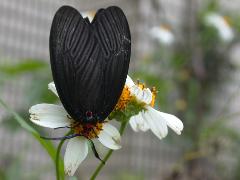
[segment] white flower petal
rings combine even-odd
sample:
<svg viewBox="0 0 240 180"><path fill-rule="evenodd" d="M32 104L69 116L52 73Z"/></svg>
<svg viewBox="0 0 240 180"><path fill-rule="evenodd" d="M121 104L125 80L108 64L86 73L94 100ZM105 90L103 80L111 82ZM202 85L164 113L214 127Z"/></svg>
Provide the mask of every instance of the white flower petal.
<svg viewBox="0 0 240 180"><path fill-rule="evenodd" d="M139 126L140 130L144 132L150 129L150 128L147 122L144 120L143 115L144 111L143 111L139 113L139 118L141 121L141 125Z"/></svg>
<svg viewBox="0 0 240 180"><path fill-rule="evenodd" d="M127 75L127 76L126 80L125 85L130 88L131 87L135 85L135 84L131 78L131 77Z"/></svg>
<svg viewBox="0 0 240 180"><path fill-rule="evenodd" d="M149 130L149 127L147 123L143 118L142 112L138 112L140 113L136 115L131 117L129 122L132 128L135 132L141 131L145 132L145 131Z"/></svg>
<svg viewBox="0 0 240 180"><path fill-rule="evenodd" d="M168 45L172 44L174 41L174 36L172 32L171 33L170 29L168 29L162 26L158 27L154 26L156 27L151 28L149 32L150 36L155 39L156 39L161 43Z"/></svg>
<svg viewBox="0 0 240 180"><path fill-rule="evenodd" d="M140 89L137 85L133 85L133 86L129 88L130 91L132 95L137 96L138 93L140 93Z"/></svg>
<svg viewBox="0 0 240 180"><path fill-rule="evenodd" d="M148 124L152 132L160 139L164 138L167 134L168 133L167 124L165 120L161 115L159 111L156 110L149 106L147 106L147 110L143 113L143 117L144 119Z"/></svg>
<svg viewBox="0 0 240 180"><path fill-rule="evenodd" d="M150 89L148 88L143 89L143 90L136 85L134 85L130 88L129 89L131 93L131 95L135 96L137 99L137 100L145 103L148 104L152 101L152 93Z"/></svg>
<svg viewBox="0 0 240 180"><path fill-rule="evenodd" d="M88 153L88 146L87 139L83 137L78 137L70 139L67 145L66 150L64 157L64 165L65 173L69 175L69 176L73 176L78 167L81 163L86 157Z"/></svg>
<svg viewBox="0 0 240 180"><path fill-rule="evenodd" d="M146 103L146 104L150 104L152 100L152 93L150 89L149 88L145 88L143 91L143 94L142 101Z"/></svg>
<svg viewBox="0 0 240 180"><path fill-rule="evenodd" d="M219 33L223 40L226 41L230 41L234 38L234 34L232 29L228 27L224 27L226 28L219 29Z"/></svg>
<svg viewBox="0 0 240 180"><path fill-rule="evenodd" d="M52 91L55 95L59 97L55 86L54 82L52 82L48 84L48 89Z"/></svg>
<svg viewBox="0 0 240 180"><path fill-rule="evenodd" d="M134 84L134 83L130 76L127 76L127 78L125 84L125 85L130 88L129 89L131 93L131 95L135 96L137 99L138 100L147 104L149 104L152 100L152 93L150 89L149 88L145 88L142 90L141 88Z"/></svg>
<svg viewBox="0 0 240 180"><path fill-rule="evenodd" d="M129 123L132 129L136 132L138 132L139 131L138 126L138 121L136 117L137 116L132 116L129 121Z"/></svg>
<svg viewBox="0 0 240 180"><path fill-rule="evenodd" d="M223 16L220 15L216 13L211 12L213 13L209 13L205 18L206 24L212 26L216 28L218 32L220 37L225 41L231 41L234 37L234 33L232 28L231 27L226 21Z"/></svg>
<svg viewBox="0 0 240 180"><path fill-rule="evenodd" d="M56 128L60 127L69 126L71 122L69 118L67 117L67 113L63 107L58 105L50 104L39 104L32 106L29 110L30 116L30 120L34 123L41 126L51 128Z"/></svg>
<svg viewBox="0 0 240 180"><path fill-rule="evenodd" d="M160 112L162 117L166 120L168 126L172 129L179 135L181 134L181 130L182 131L184 126L183 125L182 121L180 119L173 115L161 112Z"/></svg>
<svg viewBox="0 0 240 180"><path fill-rule="evenodd" d="M135 85L130 88L129 89L132 95L133 95L138 99L136 100L142 101L143 95L143 91L136 85Z"/></svg>
<svg viewBox="0 0 240 180"><path fill-rule="evenodd" d="M121 138L120 134L116 128L108 123L106 123L103 125L103 129L98 136L99 137L98 139L102 144L108 148L115 150L120 149L121 147L120 142L121 144Z"/></svg>

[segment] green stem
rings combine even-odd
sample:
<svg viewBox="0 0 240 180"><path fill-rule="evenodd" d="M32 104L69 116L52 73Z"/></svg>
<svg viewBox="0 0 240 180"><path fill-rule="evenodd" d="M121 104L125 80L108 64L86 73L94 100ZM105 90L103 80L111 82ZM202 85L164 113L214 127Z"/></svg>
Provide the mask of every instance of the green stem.
<svg viewBox="0 0 240 180"><path fill-rule="evenodd" d="M104 166L105 164L101 162L96 169L90 179L91 180L95 180L95 179L101 170ZM105 163L107 162L111 155L112 155L113 151L114 150L110 149L105 156L103 160ZM119 131L121 136L122 136L123 133L126 127L127 123L128 122L123 122L122 121L121 126Z"/></svg>
<svg viewBox="0 0 240 180"><path fill-rule="evenodd" d="M123 122L122 121L121 126L119 131L121 136L122 136L127 124L127 122Z"/></svg>
<svg viewBox="0 0 240 180"><path fill-rule="evenodd" d="M56 178L57 180L61 180L63 178L60 178L59 163L60 154L62 146L65 140L63 140L65 139L61 140L57 148L56 157L55 163L56 173Z"/></svg>
<svg viewBox="0 0 240 180"><path fill-rule="evenodd" d="M63 164L60 165L60 162L59 164L61 149L66 139L62 139L59 144L57 148L55 163L56 173L56 180L64 180L64 178L65 178L63 173L59 173L61 172L60 169L61 168L63 168ZM64 136L70 135L68 134L71 134L71 131L69 132Z"/></svg>

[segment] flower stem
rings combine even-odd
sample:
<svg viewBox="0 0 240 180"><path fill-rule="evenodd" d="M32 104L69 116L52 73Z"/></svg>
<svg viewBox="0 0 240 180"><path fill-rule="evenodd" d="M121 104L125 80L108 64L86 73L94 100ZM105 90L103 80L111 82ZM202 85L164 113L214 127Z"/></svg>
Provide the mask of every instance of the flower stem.
<svg viewBox="0 0 240 180"><path fill-rule="evenodd" d="M63 165L62 163L60 166L60 157L61 149L66 139L62 139L59 144L57 148L55 163L56 173L56 180L64 180L64 178L65 178L63 173L59 173L61 172L60 169L61 168L64 168L62 167ZM68 132L65 136L69 135L71 132Z"/></svg>
<svg viewBox="0 0 240 180"><path fill-rule="evenodd" d="M104 162L106 163L110 157L112 155L113 151L114 150L110 149L105 156L103 160L103 162L101 162L96 169L90 179L91 180L95 180L95 179L105 164L103 163ZM127 122L122 122L121 125L119 132L121 136L122 136L127 124Z"/></svg>
<svg viewBox="0 0 240 180"><path fill-rule="evenodd" d="M61 180L63 178L60 178L59 164L59 160L60 156L61 148L64 142L64 138L63 140L61 140L57 148L56 157L55 163L56 173L56 178L57 180Z"/></svg>

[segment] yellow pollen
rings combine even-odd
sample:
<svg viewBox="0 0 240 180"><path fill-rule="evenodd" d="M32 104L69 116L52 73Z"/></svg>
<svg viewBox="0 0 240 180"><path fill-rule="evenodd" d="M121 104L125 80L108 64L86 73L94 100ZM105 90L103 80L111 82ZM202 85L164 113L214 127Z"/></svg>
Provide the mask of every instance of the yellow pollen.
<svg viewBox="0 0 240 180"><path fill-rule="evenodd" d="M145 84L141 83L138 81L137 82L138 87L142 90L145 88Z"/></svg>
<svg viewBox="0 0 240 180"><path fill-rule="evenodd" d="M126 85L123 89L122 93L118 101L118 102L115 107L115 110L124 110L126 107L128 103L129 101L130 103L131 97L132 99L131 93L128 87Z"/></svg>
<svg viewBox="0 0 240 180"><path fill-rule="evenodd" d="M71 127L75 134L78 134L83 136L87 138L88 139L90 139L97 138L99 134L103 127L103 123L96 122L98 123L94 124L82 124L78 122L74 122L71 126Z"/></svg>
<svg viewBox="0 0 240 180"><path fill-rule="evenodd" d="M153 108L154 107L157 93L157 91L155 87L152 87L151 91L152 93L152 100L150 104Z"/></svg>

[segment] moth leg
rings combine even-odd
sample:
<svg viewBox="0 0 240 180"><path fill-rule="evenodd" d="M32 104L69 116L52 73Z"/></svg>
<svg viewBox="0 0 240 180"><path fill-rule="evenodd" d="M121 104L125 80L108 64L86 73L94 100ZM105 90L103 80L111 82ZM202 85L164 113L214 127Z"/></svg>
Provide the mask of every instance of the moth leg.
<svg viewBox="0 0 240 180"><path fill-rule="evenodd" d="M104 120L103 123L108 123L110 121L108 120Z"/></svg>
<svg viewBox="0 0 240 180"><path fill-rule="evenodd" d="M72 134L70 135L69 135L61 137L47 137L39 136L43 139L50 140L61 140L70 139L76 137L81 136L83 135L77 134Z"/></svg>
<svg viewBox="0 0 240 180"><path fill-rule="evenodd" d="M74 128L80 125L82 123L76 122L78 123L74 123L70 128Z"/></svg>
<svg viewBox="0 0 240 180"><path fill-rule="evenodd" d="M70 117L67 113L67 118L71 120L73 120L72 117Z"/></svg>
<svg viewBox="0 0 240 180"><path fill-rule="evenodd" d="M102 160L99 155L92 140L90 139L88 139L90 143L91 148L96 158L100 160L104 165L105 163L106 162Z"/></svg>
<svg viewBox="0 0 240 180"><path fill-rule="evenodd" d="M69 126L62 126L64 127L60 127L54 128L54 130L67 128L72 128Z"/></svg>

